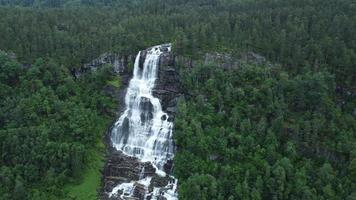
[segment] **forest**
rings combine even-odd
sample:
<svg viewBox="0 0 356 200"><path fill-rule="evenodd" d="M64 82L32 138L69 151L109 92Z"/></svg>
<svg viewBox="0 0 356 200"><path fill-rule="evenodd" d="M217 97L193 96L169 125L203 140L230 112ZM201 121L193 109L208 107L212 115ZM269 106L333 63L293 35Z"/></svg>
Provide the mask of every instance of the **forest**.
<svg viewBox="0 0 356 200"><path fill-rule="evenodd" d="M97 73L87 74L79 80L75 80L66 68L50 60L39 58L28 70L19 64L13 56L1 51L0 55L1 99L0 117L1 161L0 179L1 183L0 192L0 199L50 199L52 195L58 197L64 195L61 189L67 182L80 178L85 166L92 155L90 149L98 148L96 143L101 142L102 134L112 117L112 110L115 109L113 99L101 91L102 87L113 77L108 67Z"/></svg>
<svg viewBox="0 0 356 200"><path fill-rule="evenodd" d="M325 71L314 72L308 71L292 77L279 66L253 65L247 64L237 69L227 71L213 66L201 66L184 73L184 87L190 91L189 99L180 101L179 114L175 126L175 140L179 149L175 159L175 172L181 183L179 193L181 199L355 199L355 159L354 155L355 135L355 117L341 109L332 97L335 96L335 81L333 76Z"/></svg>
<svg viewBox="0 0 356 200"><path fill-rule="evenodd" d="M232 70L225 70L212 65L197 64L192 70L181 66L180 74L183 88L189 95L179 103L179 113L176 118L174 135L177 151L174 162L174 174L179 180L179 199L356 199L356 27L356 1L349 0L134 0L0 0L0 199L67 199L68 195L63 188L69 183L82 178L83 172L114 116L115 104L113 99L102 90L114 76L109 67L77 78L72 76L70 70L79 67L106 52L113 52L125 55L135 55L138 51L157 44L173 42L174 54L200 60L206 52L226 53L237 57L243 52L252 51L264 56L273 64L267 65L247 64Z"/></svg>

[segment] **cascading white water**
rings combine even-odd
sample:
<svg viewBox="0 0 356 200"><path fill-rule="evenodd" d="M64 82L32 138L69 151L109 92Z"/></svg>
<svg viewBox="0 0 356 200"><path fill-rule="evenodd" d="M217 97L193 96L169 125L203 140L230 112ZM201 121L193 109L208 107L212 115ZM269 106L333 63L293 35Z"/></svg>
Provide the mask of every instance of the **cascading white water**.
<svg viewBox="0 0 356 200"><path fill-rule="evenodd" d="M161 176L166 176L162 169L164 164L174 156L174 147L172 139L172 133L173 123L168 121L168 114L162 111L161 103L158 98L153 97L152 92L157 76L159 60L162 53L161 46L153 46L147 53L142 68L140 68L140 62L141 52L139 52L135 60L133 77L130 82L125 98L126 109L114 126L111 139L114 147L128 155L136 157L143 162L150 161L157 170L156 172ZM135 181L128 183L123 183L114 188L110 195L116 193L119 189L125 191L130 196L133 190ZM171 182L172 190L167 190L167 194L163 195L168 199L178 199L175 191L177 183L176 179L173 184ZM149 177L144 178L140 177L139 183L148 186L151 180ZM154 200L159 188L155 188L152 195ZM169 45L168 51L171 50Z"/></svg>

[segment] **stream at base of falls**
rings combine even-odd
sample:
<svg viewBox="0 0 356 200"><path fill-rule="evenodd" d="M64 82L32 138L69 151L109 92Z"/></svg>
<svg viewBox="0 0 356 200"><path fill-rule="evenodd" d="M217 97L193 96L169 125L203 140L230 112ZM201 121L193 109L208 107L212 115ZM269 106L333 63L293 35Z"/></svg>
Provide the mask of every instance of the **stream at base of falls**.
<svg viewBox="0 0 356 200"><path fill-rule="evenodd" d="M177 179L165 172L164 167L166 163L174 158L173 129L173 122L170 121L168 114L162 111L160 100L152 95L152 91L155 85L159 66L160 57L163 52L163 45L158 45L147 50L145 59L141 60L141 52L139 52L135 59L133 76L129 84L125 98L125 110L113 127L111 134L111 141L114 148L126 155L137 158L140 162L145 163L150 162L155 169L155 175L162 177L168 176L170 180L166 186L158 187L150 186L153 176L145 176L145 167L141 168L139 180L119 184L108 194L110 198L127 199L135 195L135 187L139 187L141 191L144 190L145 195L138 198L141 199L156 199L159 197L164 197L168 200L178 200L177 187ZM168 53L171 49L171 45L165 45L164 48Z"/></svg>

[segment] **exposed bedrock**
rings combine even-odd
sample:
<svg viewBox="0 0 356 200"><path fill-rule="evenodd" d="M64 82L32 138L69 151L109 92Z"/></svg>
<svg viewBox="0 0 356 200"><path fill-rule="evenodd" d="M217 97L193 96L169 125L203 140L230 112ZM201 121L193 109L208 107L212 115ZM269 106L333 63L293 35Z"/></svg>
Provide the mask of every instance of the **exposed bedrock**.
<svg viewBox="0 0 356 200"><path fill-rule="evenodd" d="M130 133L137 133L140 128L136 130L131 130L132 128L141 126L131 125L136 120L127 120L138 111L140 111L138 115L142 126L146 128L146 123L151 124L154 117L157 119L156 113L161 113L160 108L162 105L162 116L158 116L164 121L173 120L177 104L177 98L181 95L178 74L175 68L173 56L170 52L170 45L162 45L154 47L160 49L160 53L156 60L152 59L152 52L156 52L156 50L150 51L152 48L141 51L134 66L135 74L128 89L128 96L124 98L130 99L130 103L125 103L127 107L125 111L126 115L120 115L127 117L121 118L119 126L117 124L112 127L119 127L121 132L116 136L115 141L120 144L125 144L129 143L128 137ZM170 157L167 156L168 160L164 161L163 166L158 165L162 155L158 154L157 160L142 163L139 159L129 156L131 151L126 152L125 145L122 150L127 153L119 152L111 146L110 140L107 140L107 144L110 148L103 175L103 180L102 199L118 199L122 198L143 199L151 199L148 195L152 195L156 198L164 198L163 195L171 190L176 192L175 187L169 188L170 186L175 184L176 180L168 175L172 173L173 163ZM147 89L143 86L136 83L139 81L146 81L149 85L145 75L155 77L155 84ZM171 153L171 148L164 149L159 142L153 150L159 152L160 147L163 150ZM169 126L164 126L162 130L169 131ZM133 142L130 147L142 144ZM159 98L160 104L152 97L152 96ZM123 98L120 101L121 105L125 102ZM165 172L157 171L156 167ZM169 142L170 138L163 138ZM148 70L156 71L155 74ZM166 136L171 138L171 133ZM156 64L148 64L153 61ZM92 69L96 69L101 66L97 66ZM139 96L134 95L138 91ZM148 184L143 180L149 180ZM146 131L143 127L142 131ZM109 129L108 133L112 132ZM133 134L132 137L137 137ZM137 97L141 99L137 100Z"/></svg>
<svg viewBox="0 0 356 200"><path fill-rule="evenodd" d="M168 50L169 44L160 46L162 53L160 57L159 66L156 83L152 92L154 96L160 99L162 106L162 110L170 115L172 121L177 110L176 106L178 99L184 92L180 86L180 80L178 66L182 66L188 68L192 68L199 63L208 64L206 65L212 64L220 68L228 70L238 68L247 63L259 65L262 64L270 65L263 56L260 55L253 52L240 53L237 57L227 53L220 53L214 52L206 53L201 59L195 60L188 57L175 55ZM124 55L108 53L104 53L96 59L91 62L84 65L80 68L75 70L72 72L78 76L82 73L88 71L94 71L103 66L110 65L113 67L113 71L121 77L123 88L126 88L132 75L132 70L135 58L136 55ZM115 97L120 99L120 104L124 103L125 90L115 91L111 88L108 88L108 93ZM147 51L152 48L148 48L148 49L141 51L140 60L140 68L142 69L146 57Z"/></svg>
<svg viewBox="0 0 356 200"><path fill-rule="evenodd" d="M124 191L118 191L118 196L110 197L108 195L118 184L141 180L146 177L152 177L151 182L148 188L150 193L155 187L164 190L168 188L162 188L174 180L168 176L161 177L156 174L156 168L149 162L142 163L136 158L127 156L113 148L109 139L111 131L109 129L106 142L109 149L107 156L107 161L103 173L102 184L103 184L101 196L102 199L120 199L120 195ZM178 67L182 66L187 68L191 68L197 64L190 58L173 55L169 50L169 45L160 45L160 49L162 53L160 56L155 84L152 90L152 95L160 100L162 110L167 114L161 116L161 120L173 121L176 113L178 100L185 92L181 87ZM126 89L134 71L132 71L135 59L135 55L130 55L124 56L112 54L103 54L98 58L87 64L75 72L75 75L79 77L81 73L89 70L94 71L103 66L110 65L113 67L113 71L121 77L122 83L121 88L111 88L107 90L114 97L118 99L119 105L119 110L118 115L123 111ZM264 58L251 52L241 55L241 59L236 59L232 56L228 54L208 53L199 62L206 64L212 64L227 70L240 67L244 62L260 64L266 62ZM141 99L139 107L143 111L140 117L142 122L149 121L152 119L152 115L153 105L149 98ZM146 187L138 182L135 183L132 199L144 199L144 195L147 194ZM128 120L124 120L122 126L122 132L121 136L124 139L128 137L130 127ZM141 51L139 59L140 59L139 66L142 70L148 52L151 48ZM168 174L172 174L173 166L173 160L168 160L162 168ZM159 199L165 199L161 194ZM158 191L163 193L166 191Z"/></svg>
<svg viewBox="0 0 356 200"><path fill-rule="evenodd" d="M146 177L152 177L151 184L149 187L149 191L153 191L153 187L162 187L167 185L171 181L173 181L169 176L161 177L156 174L156 170L150 162L146 162L142 163L136 158L127 156L122 153L117 151L113 151L107 160L103 173L103 192L107 193L111 192L116 185L127 182L133 181L137 181ZM133 197L139 199L143 199L145 192L145 186L135 183L135 189ZM115 197L111 198L104 194L101 199L119 199L119 197ZM120 194L120 190L118 193Z"/></svg>

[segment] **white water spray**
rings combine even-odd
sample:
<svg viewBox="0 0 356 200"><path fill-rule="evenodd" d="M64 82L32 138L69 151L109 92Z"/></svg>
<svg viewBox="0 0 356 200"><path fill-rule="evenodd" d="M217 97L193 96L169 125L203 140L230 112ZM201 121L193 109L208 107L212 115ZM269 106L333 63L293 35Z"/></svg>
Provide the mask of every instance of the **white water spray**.
<svg viewBox="0 0 356 200"><path fill-rule="evenodd" d="M169 160L173 159L174 153L174 147L172 139L172 133L173 123L168 121L168 114L162 111L162 107L158 98L153 97L152 92L156 81L160 55L162 55L161 46L153 46L147 53L142 68L140 68L140 62L141 52L139 52L135 60L133 77L130 82L125 98L126 109L116 123L112 131L111 139L114 147L127 155L136 157L142 162L151 162L156 169L156 173L161 176L167 175L162 170L165 163ZM129 183L124 183L116 186L110 194L110 197L120 190L124 191L123 195L128 197L132 195L134 189L135 181ZM177 199L176 188L178 180L174 179L175 181L166 186L172 189L166 189L164 196L168 199ZM141 173L140 180L136 183L140 183L148 187L152 178L143 178ZM158 192L160 188L154 188L152 199L159 195ZM168 51L171 50L169 45Z"/></svg>

